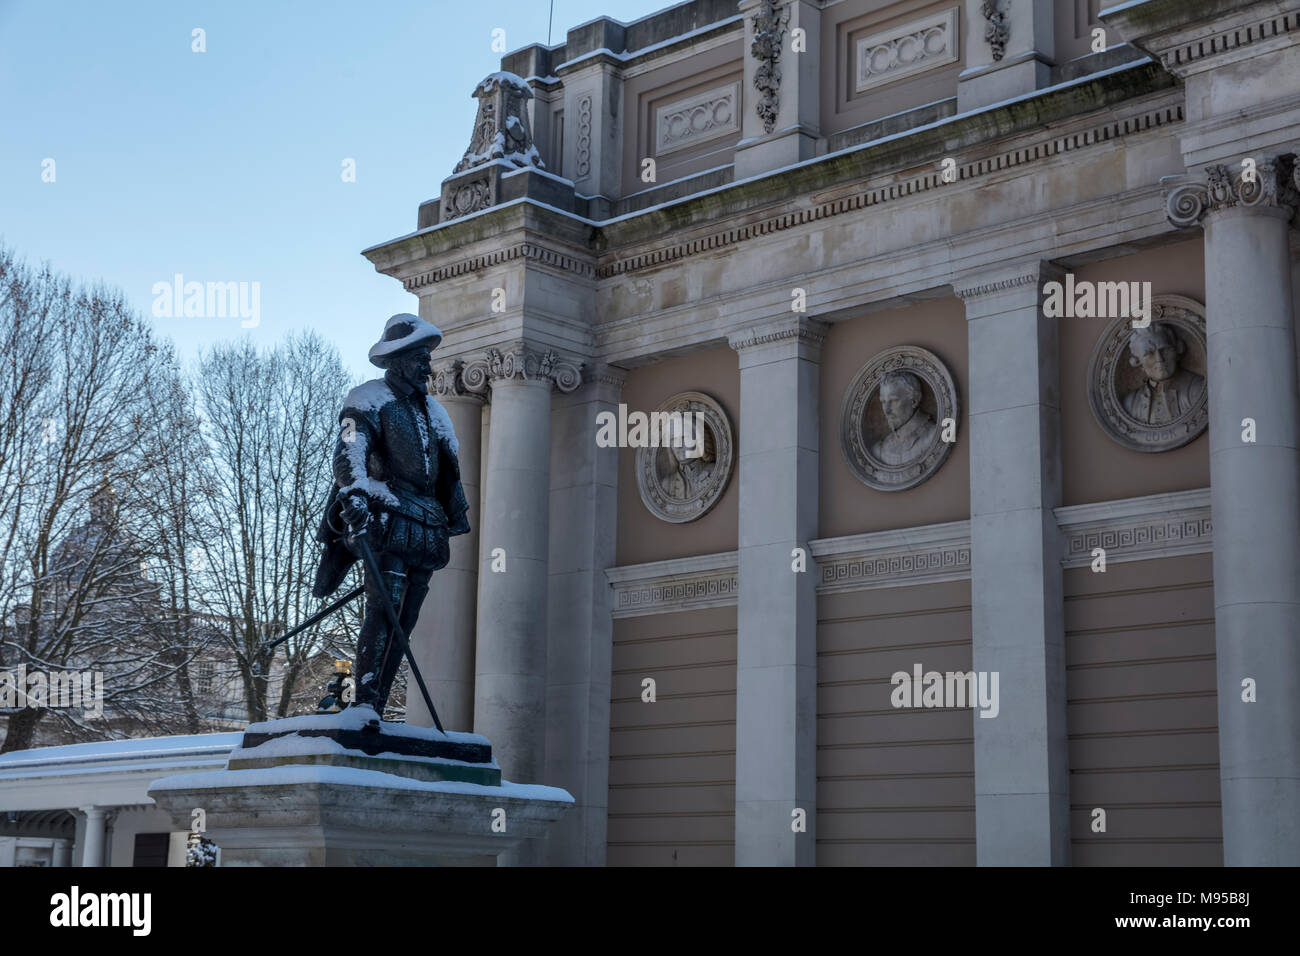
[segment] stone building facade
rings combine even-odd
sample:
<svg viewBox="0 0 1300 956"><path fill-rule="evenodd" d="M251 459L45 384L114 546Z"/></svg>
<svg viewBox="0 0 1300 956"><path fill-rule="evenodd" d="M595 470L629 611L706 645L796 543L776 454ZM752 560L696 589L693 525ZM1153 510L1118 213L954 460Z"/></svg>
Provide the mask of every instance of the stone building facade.
<svg viewBox="0 0 1300 956"><path fill-rule="evenodd" d="M578 803L547 841L518 860L590 865L1135 864L1300 864L1300 469L1294 300L1300 108L1300 0L1137 0L1103 11L1095 0L691 0L629 24L601 18L570 29L563 43L515 50L474 92L480 108L465 159L418 212L416 230L364 251L445 333L432 387L455 421L474 533L458 538L425 606L445 617L418 627L414 642L447 727L487 734L509 779L567 787ZM598 442L602 422L653 411L703 415L705 439L692 453Z"/></svg>

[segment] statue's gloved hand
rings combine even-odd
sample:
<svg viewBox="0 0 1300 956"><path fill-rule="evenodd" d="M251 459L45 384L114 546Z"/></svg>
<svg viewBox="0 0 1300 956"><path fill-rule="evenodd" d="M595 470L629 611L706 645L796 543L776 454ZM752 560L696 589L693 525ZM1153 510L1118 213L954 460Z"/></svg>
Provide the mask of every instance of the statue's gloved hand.
<svg viewBox="0 0 1300 956"><path fill-rule="evenodd" d="M365 496L358 494L351 494L344 501L341 508L341 514L344 521L354 533L364 530L370 518L369 502Z"/></svg>

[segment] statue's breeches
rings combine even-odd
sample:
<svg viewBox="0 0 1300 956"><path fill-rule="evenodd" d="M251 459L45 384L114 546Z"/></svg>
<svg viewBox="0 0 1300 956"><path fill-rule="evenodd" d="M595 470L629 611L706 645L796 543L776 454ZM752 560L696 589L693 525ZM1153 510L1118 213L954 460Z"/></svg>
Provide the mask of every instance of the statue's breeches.
<svg viewBox="0 0 1300 956"><path fill-rule="evenodd" d="M431 571L441 570L449 562L449 537L446 525L431 525L416 521L403 514L394 512L388 515L387 527L383 535L379 550L385 554L398 558L404 565Z"/></svg>

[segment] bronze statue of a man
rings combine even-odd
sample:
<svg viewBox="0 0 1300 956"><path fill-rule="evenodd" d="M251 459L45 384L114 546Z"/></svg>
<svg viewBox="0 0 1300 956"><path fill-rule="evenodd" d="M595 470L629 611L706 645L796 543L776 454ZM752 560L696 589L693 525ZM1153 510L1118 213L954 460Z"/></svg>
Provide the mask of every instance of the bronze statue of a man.
<svg viewBox="0 0 1300 956"><path fill-rule="evenodd" d="M412 314L396 314L387 321L381 340L368 351L371 363L385 370L384 376L355 387L345 399L333 461L335 484L316 538L325 545L313 593L321 599L334 591L362 550L357 537L364 534L380 574L365 570L366 611L358 642L355 704L372 706L381 718L402 657L400 640L394 635L383 602L386 593L406 638L415 624L433 572L444 567L449 561L449 537L469 532L467 503L460 481L457 438L444 408L427 392L431 354L443 337L436 327Z"/></svg>

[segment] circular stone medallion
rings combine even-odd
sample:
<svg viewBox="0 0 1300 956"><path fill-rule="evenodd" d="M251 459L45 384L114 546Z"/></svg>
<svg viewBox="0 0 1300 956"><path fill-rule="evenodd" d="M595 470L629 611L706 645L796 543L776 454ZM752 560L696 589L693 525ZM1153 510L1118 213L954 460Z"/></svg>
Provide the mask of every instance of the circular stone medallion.
<svg viewBox="0 0 1300 956"><path fill-rule="evenodd" d="M659 447L638 447L636 455L636 473L641 499L648 510L662 520L675 523L692 521L706 514L721 497L730 479L734 461L734 443L730 423L719 402L701 392L684 392L670 397L655 410L656 414L679 414L680 419L659 419L679 423L657 428L670 434L661 438ZM702 443L693 431L697 413L702 414L704 432ZM685 427L684 436L678 425Z"/></svg>
<svg viewBox="0 0 1300 956"><path fill-rule="evenodd" d="M1205 376L1207 355L1204 307L1186 296L1153 296L1150 327L1134 330L1131 318L1117 318L1108 324L1093 350L1087 378L1090 407L1098 424L1111 439L1132 450L1152 453L1176 449L1196 439L1208 427L1208 395Z"/></svg>
<svg viewBox="0 0 1300 956"><path fill-rule="evenodd" d="M898 346L877 354L859 372L846 391L841 410L841 447L853 474L870 487L884 491L899 491L913 488L930 478L950 455L954 443L941 440L944 418L959 419L957 392L948 369L932 352L918 346Z"/></svg>

